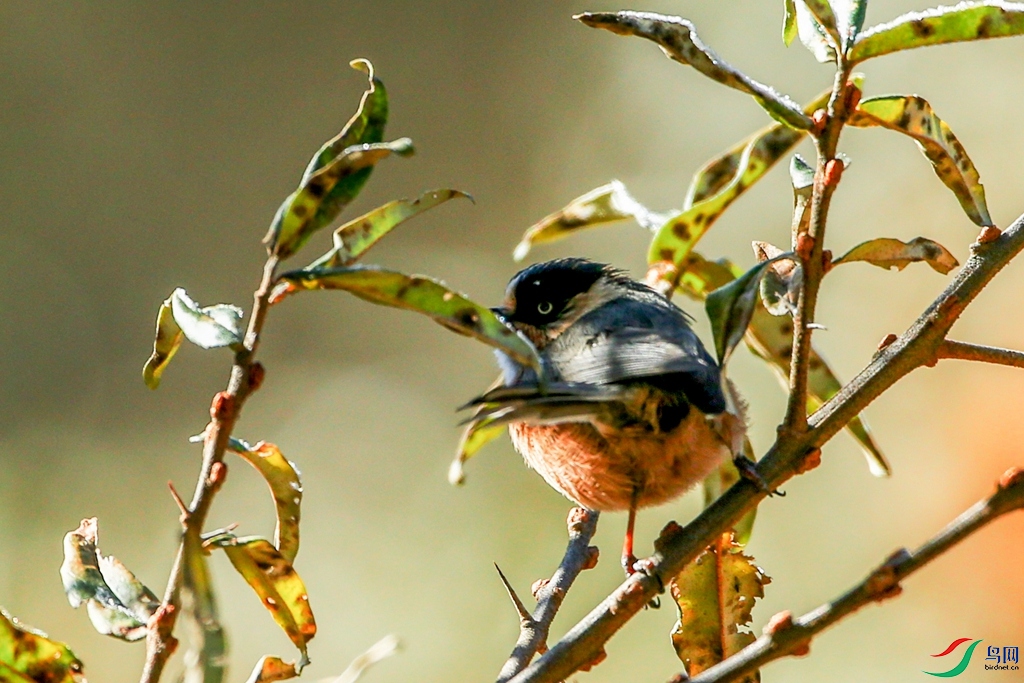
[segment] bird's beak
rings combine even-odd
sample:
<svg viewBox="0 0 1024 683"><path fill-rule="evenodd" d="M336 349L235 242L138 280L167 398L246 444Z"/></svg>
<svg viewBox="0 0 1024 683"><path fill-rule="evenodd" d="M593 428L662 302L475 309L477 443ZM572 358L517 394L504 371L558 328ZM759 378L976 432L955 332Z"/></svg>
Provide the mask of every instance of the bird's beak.
<svg viewBox="0 0 1024 683"><path fill-rule="evenodd" d="M501 307L490 307L491 312L495 314L501 321L507 324L510 323L509 318L511 312L507 308Z"/></svg>

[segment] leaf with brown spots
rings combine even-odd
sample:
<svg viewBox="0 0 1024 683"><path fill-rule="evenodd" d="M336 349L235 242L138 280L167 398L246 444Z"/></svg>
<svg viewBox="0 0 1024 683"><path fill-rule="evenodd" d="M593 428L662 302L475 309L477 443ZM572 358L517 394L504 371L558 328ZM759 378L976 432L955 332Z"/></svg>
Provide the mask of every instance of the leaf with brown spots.
<svg viewBox="0 0 1024 683"><path fill-rule="evenodd" d="M472 199L469 195L458 190L448 189L439 189L426 192L414 200L404 199L392 201L342 225L334 233L334 248L307 268L318 268L341 267L354 263L382 238L401 223L453 198L462 197Z"/></svg>
<svg viewBox="0 0 1024 683"><path fill-rule="evenodd" d="M679 611L679 619L672 633L673 645L690 678L736 653L756 639L749 629L752 619L751 613L757 599L764 597L764 588L771 580L727 533L722 536L689 564L669 582L670 591ZM760 680L758 672L737 680L743 683L755 683Z"/></svg>
<svg viewBox="0 0 1024 683"><path fill-rule="evenodd" d="M829 0L797 0L798 5L802 3L809 11L817 24L835 47L839 47L842 43L838 26L838 22Z"/></svg>
<svg viewBox="0 0 1024 683"><path fill-rule="evenodd" d="M725 62L698 37L693 24L683 18L647 12L621 11L585 13L573 17L590 27L605 29L616 34L638 36L652 41L659 45L668 57L683 64L689 65L711 79L750 95L775 119L795 129L809 129L812 125L811 120L794 101L771 88L754 80Z"/></svg>
<svg viewBox="0 0 1024 683"><path fill-rule="evenodd" d="M405 309L425 314L452 331L473 337L507 353L518 361L541 372L541 363L535 348L527 339L497 318L492 311L455 292L439 282L423 276L405 274L369 266L353 266L344 268L305 269L282 274L271 294L271 303L276 303L288 295L301 290L330 289L344 290L373 303Z"/></svg>
<svg viewBox="0 0 1024 683"><path fill-rule="evenodd" d="M246 683L271 683L275 681L286 680L293 678L299 675L294 662L286 662L277 657L271 656L264 656L258 661Z"/></svg>
<svg viewBox="0 0 1024 683"><path fill-rule="evenodd" d="M836 40L828 34L826 30L814 15L803 0L795 0L795 21L797 33L802 44L808 49L819 63L836 62Z"/></svg>
<svg viewBox="0 0 1024 683"><path fill-rule="evenodd" d="M888 23L877 25L860 34L848 55L853 63L902 50L933 45L990 38L1006 37L1024 34L1024 4L990 0L985 2L961 2L953 6L942 6L922 11L904 14Z"/></svg>
<svg viewBox="0 0 1024 683"><path fill-rule="evenodd" d="M792 319L772 316L762 305L756 306L745 337L748 348L768 364L784 388L788 391L793 330ZM727 260L709 261L696 252L690 252L680 278L679 291L698 301L703 301L707 294L742 275L744 271ZM842 385L825 360L812 348L809 370L808 389L808 414L812 413L838 393ZM881 477L889 476L891 471L888 463L865 422L858 416L847 423L847 429L862 448L872 474Z"/></svg>
<svg viewBox="0 0 1024 683"><path fill-rule="evenodd" d="M149 388L156 389L159 385L163 372L181 345L183 337L183 333L174 318L171 306L171 297L164 301L159 310L157 320L153 351L150 357L144 365L143 374L144 382Z"/></svg>
<svg viewBox="0 0 1024 683"><path fill-rule="evenodd" d="M557 240L584 229L630 218L634 218L641 227L652 231L665 222L669 215L654 213L635 200L620 181L614 180L609 183L576 198L563 208L543 218L528 229L515 249L513 258L517 261L523 260L533 245Z"/></svg>
<svg viewBox="0 0 1024 683"><path fill-rule="evenodd" d="M52 640L44 633L27 626L0 607L0 682L9 683L84 683L83 665L66 644Z"/></svg>
<svg viewBox="0 0 1024 683"><path fill-rule="evenodd" d="M59 572L70 604L74 609L86 603L91 622L99 633L128 641L137 641L147 636L147 623L159 606L160 600L144 585L115 557L102 555L97 546L98 525L96 517L83 520L77 529L66 534L64 540L64 559Z"/></svg>
<svg viewBox="0 0 1024 683"><path fill-rule="evenodd" d="M884 96L861 101L849 121L849 125L861 127L880 126L903 133L913 138L925 156L930 161L937 176L954 194L968 216L979 226L992 226L979 174L966 152L947 124L936 115L927 101L917 96Z"/></svg>
<svg viewBox="0 0 1024 683"><path fill-rule="evenodd" d="M879 238L861 243L833 262L836 265L856 261L864 261L886 269L896 268L900 271L912 262L925 262L940 274L947 274L959 264L955 257L942 245L923 237L917 237L905 243L897 239L889 238Z"/></svg>
<svg viewBox="0 0 1024 683"><path fill-rule="evenodd" d="M649 248L648 264L670 260L682 270L686 257L711 226L737 198L753 185L803 138L805 132L791 129L781 124L773 124L747 137L719 156L709 161L696 172L689 187L683 210L666 222L656 233ZM807 111L813 111L826 104L830 93L826 90L807 105Z"/></svg>
<svg viewBox="0 0 1024 683"><path fill-rule="evenodd" d="M209 544L223 549L234 567L257 594L274 619L303 655L298 666L300 670L307 660L307 643L316 635L316 626L305 585L293 567L268 540L256 537L235 538L231 533L223 533L209 540Z"/></svg>
<svg viewBox="0 0 1024 683"><path fill-rule="evenodd" d="M237 454L254 467L263 477L267 483L274 498L277 522L275 532L274 543L281 555L289 562L293 562L299 547L299 533L300 507L303 490L298 469L284 456L276 445L260 441L253 446L233 437L229 442L229 449Z"/></svg>

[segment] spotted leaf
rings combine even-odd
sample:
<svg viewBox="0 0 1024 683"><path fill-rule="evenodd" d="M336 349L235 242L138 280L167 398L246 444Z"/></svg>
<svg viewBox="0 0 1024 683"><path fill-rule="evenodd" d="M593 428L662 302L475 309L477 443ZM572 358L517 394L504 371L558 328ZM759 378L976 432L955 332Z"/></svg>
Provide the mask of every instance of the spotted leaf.
<svg viewBox="0 0 1024 683"><path fill-rule="evenodd" d="M879 238L861 243L833 262L835 265L856 261L864 261L886 269L895 268L900 271L912 262L925 262L940 274L946 274L959 265L953 254L940 244L922 237L917 237L905 243L897 239L889 238Z"/></svg>
<svg viewBox="0 0 1024 683"><path fill-rule="evenodd" d="M25 625L0 607L0 682L9 683L84 683L83 665L66 644L51 639L44 633Z"/></svg>
<svg viewBox="0 0 1024 683"><path fill-rule="evenodd" d="M913 138L932 165L937 176L954 194L964 210L973 222L981 226L992 225L979 174L966 152L947 124L936 115L927 101L917 96L883 96L862 101L849 120L850 125L861 127L880 126L903 133Z"/></svg>
<svg viewBox="0 0 1024 683"><path fill-rule="evenodd" d="M276 445L260 441L253 446L233 437L229 442L229 449L237 454L256 469L267 483L274 499L277 519L274 543L281 555L289 562L293 562L299 547L299 533L300 507L303 491L298 468L284 456Z"/></svg>
<svg viewBox="0 0 1024 683"><path fill-rule="evenodd" d="M246 683L271 683L275 681L285 680L293 678L299 675L299 673L294 662L285 662L280 658L272 656L264 656L258 661Z"/></svg>

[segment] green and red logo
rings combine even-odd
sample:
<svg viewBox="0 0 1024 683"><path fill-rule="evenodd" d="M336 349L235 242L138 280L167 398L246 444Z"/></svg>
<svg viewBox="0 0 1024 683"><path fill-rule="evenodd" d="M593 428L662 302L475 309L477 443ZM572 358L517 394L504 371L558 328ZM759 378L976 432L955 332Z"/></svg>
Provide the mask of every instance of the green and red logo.
<svg viewBox="0 0 1024 683"><path fill-rule="evenodd" d="M988 646L987 651L986 662L993 660L994 664L985 664L985 670L1018 670L1019 650L1018 646L1008 646L1000 648L999 646ZM976 648L983 640L979 639L973 641L966 649L960 659L959 663L949 670L942 672L923 671L923 673L937 677L950 678L962 674L968 666ZM963 644L973 640L970 638L958 638L950 643L947 649L931 657L945 657L953 653Z"/></svg>

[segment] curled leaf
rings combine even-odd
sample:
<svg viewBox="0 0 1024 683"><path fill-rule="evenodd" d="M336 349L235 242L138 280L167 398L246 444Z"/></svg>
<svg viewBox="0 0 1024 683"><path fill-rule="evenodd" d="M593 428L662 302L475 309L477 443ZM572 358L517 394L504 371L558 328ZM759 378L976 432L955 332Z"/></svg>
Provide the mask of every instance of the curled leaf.
<svg viewBox="0 0 1024 683"><path fill-rule="evenodd" d="M485 445L502 435L505 431L507 426L505 423L493 424L495 420L491 418L485 418L481 420L470 422L466 427L461 437L456 456L449 469L448 480L453 485L460 485L465 482L464 463L472 457Z"/></svg>
<svg viewBox="0 0 1024 683"><path fill-rule="evenodd" d="M356 144L346 148L336 157L332 159L303 180L298 189L283 202L274 219L265 241L272 253L281 258L286 258L294 253L317 231L331 223L345 206L352 201L361 189L373 165L393 154L409 157L414 150L411 140L406 137L390 142Z"/></svg>
<svg viewBox="0 0 1024 683"><path fill-rule="evenodd" d="M933 45L990 38L1005 37L1024 34L1024 4L997 0L982 2L960 2L952 6L942 6L918 12L907 13L890 22L875 26L860 34L849 54L850 61L855 62L901 50Z"/></svg>
<svg viewBox="0 0 1024 683"><path fill-rule="evenodd" d="M84 683L83 665L66 644L52 640L44 633L22 623L0 607L0 681L7 683Z"/></svg>
<svg viewBox="0 0 1024 683"><path fill-rule="evenodd" d="M241 344L242 336L240 326L244 311L237 307L227 304L218 304L202 308L188 296L184 289L178 287L169 298L174 319L186 338L201 348L208 349Z"/></svg>
<svg viewBox="0 0 1024 683"><path fill-rule="evenodd" d="M145 586L115 557L102 555L97 546L98 523L96 518L83 519L79 528L66 534L64 540L64 559L60 569L63 585L70 604L76 608L85 603L92 623L99 633L130 641L136 641L147 635L147 622L160 605L159 599Z"/></svg>
<svg viewBox="0 0 1024 683"><path fill-rule="evenodd" d="M528 229L515 249L513 258L517 261L523 260L533 245L556 240L582 229L630 218L634 218L641 227L652 230L664 223L668 216L652 212L635 200L620 181L614 180L609 183L576 198L563 208L543 218Z"/></svg>
<svg viewBox="0 0 1024 683"><path fill-rule="evenodd" d="M690 677L694 676L734 654L757 639L749 630L752 619L752 610L757 599L764 597L764 588L771 580L727 533L722 536L682 570L670 583L670 591L679 611L679 619L672 633L673 644ZM737 680L747 683L757 682L759 678L756 673Z"/></svg>
<svg viewBox="0 0 1024 683"><path fill-rule="evenodd" d="M541 364L535 348L527 339L497 318L492 311L453 291L441 283L423 276L409 275L368 266L352 266L345 268L317 268L294 271L281 275L271 295L271 303L277 303L287 295L301 290L336 289L347 291L370 302L414 311L425 314L452 331L473 337L507 353L519 362L541 371Z"/></svg>
<svg viewBox="0 0 1024 683"><path fill-rule="evenodd" d="M839 32L837 19L830 4L829 0L797 0L798 4L803 3L809 11L818 25L822 30L831 40L833 45L837 47L843 43Z"/></svg>
<svg viewBox="0 0 1024 683"><path fill-rule="evenodd" d="M879 238L861 243L833 262L835 265L855 261L864 261L886 269L895 268L900 271L912 262L925 262L940 274L946 274L959 265L953 254L940 244L923 237L917 237L905 243L897 239L889 238Z"/></svg>
<svg viewBox="0 0 1024 683"><path fill-rule="evenodd" d="M153 352L143 368L143 376L145 384L152 389L156 389L159 385L163 372L181 345L183 334L175 320L172 311L172 302L170 297L164 301L159 310L157 320Z"/></svg>
<svg viewBox="0 0 1024 683"><path fill-rule="evenodd" d="M237 538L227 532L210 539L209 543L224 550L232 564L257 594L274 619L301 652L300 670L307 660L307 643L316 635L316 626L304 583L290 563L268 540L255 537Z"/></svg>
<svg viewBox="0 0 1024 683"><path fill-rule="evenodd" d="M350 265L356 261L383 237L399 224L425 211L456 197L472 198L467 194L457 190L447 189L439 189L426 192L414 200L405 199L392 201L342 225L334 233L334 248L308 267L338 267Z"/></svg>
<svg viewBox="0 0 1024 683"><path fill-rule="evenodd" d="M796 0L795 5L797 32L802 44L809 50L819 63L836 62L835 38L831 37L803 0Z"/></svg>
<svg viewBox="0 0 1024 683"><path fill-rule="evenodd" d="M264 656L258 661L246 683L271 683L275 681L285 680L293 678L299 675L299 673L294 662L286 662L278 657L272 656Z"/></svg>
<svg viewBox="0 0 1024 683"><path fill-rule="evenodd" d="M803 282L803 273L801 264L796 259L785 259L772 263L765 272L760 284L759 292L765 309L774 316L792 315L796 313L797 298ZM753 247L758 262L764 262L782 255L784 251L767 242L755 241Z"/></svg>
<svg viewBox="0 0 1024 683"><path fill-rule="evenodd" d="M936 115L927 101L917 96L884 96L861 101L849 121L850 125L862 127L879 126L903 133L913 138L932 165L937 176L954 194L968 216L979 226L992 226L979 174L966 152L947 124Z"/></svg>
<svg viewBox="0 0 1024 683"><path fill-rule="evenodd" d="M809 129L812 125L811 120L794 101L771 88L752 79L725 62L699 39L692 23L682 18L646 12L620 11L577 14L576 19L589 26L604 29L620 35L633 35L653 41L673 60L693 67L704 75L723 84L751 95L775 119L797 129Z"/></svg>
<svg viewBox="0 0 1024 683"><path fill-rule="evenodd" d="M260 441L254 447L236 439L230 439L229 448L249 463L261 474L268 485L274 499L277 520L274 543L281 555L289 562L293 562L299 547L299 533L300 507L303 489L300 479L300 474L294 463L287 460L276 445Z"/></svg>

